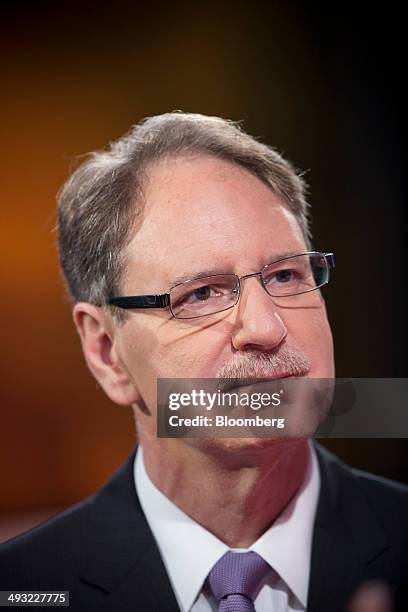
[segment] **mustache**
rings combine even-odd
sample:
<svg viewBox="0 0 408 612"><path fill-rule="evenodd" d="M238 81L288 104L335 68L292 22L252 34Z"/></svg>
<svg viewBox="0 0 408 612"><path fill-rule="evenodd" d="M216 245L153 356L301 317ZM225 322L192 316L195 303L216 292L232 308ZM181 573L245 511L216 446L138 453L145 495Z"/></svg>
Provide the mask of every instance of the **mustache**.
<svg viewBox="0 0 408 612"><path fill-rule="evenodd" d="M237 356L234 360L220 368L215 376L223 381L224 390L230 386L236 386L232 381L228 382L228 379L245 379L239 382L250 382L254 379L258 378L286 376L303 376L307 374L311 367L311 361L307 355L295 347L282 347L276 351L268 353L256 351L247 351Z"/></svg>

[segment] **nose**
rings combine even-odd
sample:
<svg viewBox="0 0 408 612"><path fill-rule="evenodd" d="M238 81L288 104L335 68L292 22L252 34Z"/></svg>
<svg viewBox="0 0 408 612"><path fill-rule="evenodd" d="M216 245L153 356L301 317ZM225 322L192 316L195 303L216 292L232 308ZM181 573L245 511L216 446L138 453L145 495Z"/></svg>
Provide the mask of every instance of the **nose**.
<svg viewBox="0 0 408 612"><path fill-rule="evenodd" d="M236 308L236 317L232 340L233 345L236 350L250 350L269 351L277 347L283 342L287 335L287 329L282 319L278 313L272 297L269 296L261 285L259 277L254 277L241 280L241 294L239 302Z"/></svg>

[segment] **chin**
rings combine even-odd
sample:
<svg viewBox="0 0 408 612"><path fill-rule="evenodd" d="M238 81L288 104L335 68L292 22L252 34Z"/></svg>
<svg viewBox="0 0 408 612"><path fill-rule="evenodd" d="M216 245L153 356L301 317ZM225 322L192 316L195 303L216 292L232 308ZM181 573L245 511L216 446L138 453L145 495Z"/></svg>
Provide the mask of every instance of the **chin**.
<svg viewBox="0 0 408 612"><path fill-rule="evenodd" d="M254 462L256 463L261 459L269 456L293 451L307 442L307 438L302 437L288 438L247 437L249 438L211 438L190 440L193 445L197 447L206 454L225 461L230 461L234 464L243 460L250 464Z"/></svg>

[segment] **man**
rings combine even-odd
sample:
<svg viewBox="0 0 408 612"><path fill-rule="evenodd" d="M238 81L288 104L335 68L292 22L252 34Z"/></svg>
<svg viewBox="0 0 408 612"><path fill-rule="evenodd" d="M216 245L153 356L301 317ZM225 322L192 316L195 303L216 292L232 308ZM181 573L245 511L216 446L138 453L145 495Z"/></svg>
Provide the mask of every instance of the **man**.
<svg viewBox="0 0 408 612"><path fill-rule="evenodd" d="M316 444L304 438L166 438L157 436L157 380L163 378L201 378L296 377L329 379L335 377L332 338L319 285L327 282L331 256L322 252L311 256L304 182L275 150L259 143L228 121L194 114L172 113L148 119L112 145L109 152L96 153L75 171L59 196L59 239L61 263L74 304L73 315L88 366L107 395L116 403L133 407L140 442L137 452L108 484L93 497L32 532L4 545L1 556L1 589L69 591L73 610L223 610L277 610L344 611L359 587L374 579L387 585L398 607L406 580L408 495L406 487L351 470ZM313 267L317 259L325 274L322 281L302 291L293 267L300 259ZM390 609L386 593L382 610ZM290 262L277 270L276 261Z"/></svg>

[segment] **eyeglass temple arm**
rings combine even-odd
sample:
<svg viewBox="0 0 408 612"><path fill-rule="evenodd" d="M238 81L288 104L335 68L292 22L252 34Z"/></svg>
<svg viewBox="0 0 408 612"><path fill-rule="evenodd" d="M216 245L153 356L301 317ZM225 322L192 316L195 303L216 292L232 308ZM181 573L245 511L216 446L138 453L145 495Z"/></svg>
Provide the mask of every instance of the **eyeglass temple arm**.
<svg viewBox="0 0 408 612"><path fill-rule="evenodd" d="M145 309L150 308L167 308L170 304L170 298L169 294L162 294L158 295L133 296L125 297L117 297L111 298L108 302L108 304L127 309L136 309L141 308Z"/></svg>
<svg viewBox="0 0 408 612"><path fill-rule="evenodd" d="M328 264L330 268L334 269L336 266L335 255L332 253L324 253L324 255Z"/></svg>

